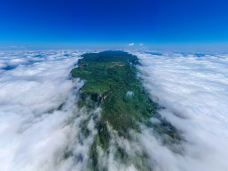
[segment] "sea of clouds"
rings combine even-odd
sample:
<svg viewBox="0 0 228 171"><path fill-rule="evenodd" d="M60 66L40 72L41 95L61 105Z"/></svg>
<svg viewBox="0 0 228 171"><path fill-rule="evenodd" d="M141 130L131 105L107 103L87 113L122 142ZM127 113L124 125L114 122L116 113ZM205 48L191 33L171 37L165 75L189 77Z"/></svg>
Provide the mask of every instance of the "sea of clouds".
<svg viewBox="0 0 228 171"><path fill-rule="evenodd" d="M84 82L78 80L71 80L70 72L77 62L83 52L77 51L1 51L0 57L0 171L82 171L86 170L88 158L88 152L96 133L95 124L91 116L99 115L100 108L88 114L84 109L78 109L76 104L78 99L79 91ZM177 152L161 142L154 134L152 130L144 126L141 134L137 135L139 142L133 142L121 141L131 153L142 150L147 152L149 162L155 171L228 171L228 165L228 112L228 55L193 55L134 52L139 58L141 64L138 68L140 77L151 98L166 108L159 111L162 116L177 128L182 137L181 152ZM138 170L133 166L123 166L111 156L110 158L104 158L102 162L108 164L108 170L113 171L118 170L129 171ZM81 134L81 126L84 121L88 122L87 127L92 134L88 138L84 138ZM114 146L110 146L111 153Z"/></svg>
<svg viewBox="0 0 228 171"><path fill-rule="evenodd" d="M172 152L169 148L161 144L153 135L150 130L145 129L141 137L141 141L148 151L156 171L216 171L228 171L228 164L227 160L228 156L228 55L195 55L173 54L139 53L135 53L139 58L142 65L138 67L140 72L139 76L142 78L145 87L148 91L153 99L166 108L159 113L176 127L183 137L184 141L182 143L184 151L180 154Z"/></svg>
<svg viewBox="0 0 228 171"><path fill-rule="evenodd" d="M78 164L77 160L85 158L88 150L86 142L79 144L79 125L85 116L76 107L77 97L79 88L84 84L78 80L71 81L69 73L79 59L80 52L70 51L6 51L0 53L0 161L0 171L50 171L83 170L82 168L84 163L82 161ZM87 140L89 143L93 140Z"/></svg>

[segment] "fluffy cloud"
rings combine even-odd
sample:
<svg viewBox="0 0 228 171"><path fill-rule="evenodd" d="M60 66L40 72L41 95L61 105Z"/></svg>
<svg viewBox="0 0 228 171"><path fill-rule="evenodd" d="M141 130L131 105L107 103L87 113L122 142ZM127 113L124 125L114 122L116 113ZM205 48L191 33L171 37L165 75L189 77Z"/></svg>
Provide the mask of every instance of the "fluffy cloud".
<svg viewBox="0 0 228 171"><path fill-rule="evenodd" d="M194 170L198 171L202 170L213 171L215 170L224 171L228 170L228 165L226 160L228 157L228 119L227 115L228 111L228 56L207 56L199 57L192 55L185 56L178 54L165 54L160 56L142 53L137 53L142 64L139 68L141 77L145 86L152 98L167 109L160 111L161 115L174 125L182 134L185 140L183 143L184 150L182 155L173 152L158 142L150 131L146 129L141 136L141 140L147 149L150 155L152 161L155 161L156 170L159 171L190 171Z"/></svg>
<svg viewBox="0 0 228 171"><path fill-rule="evenodd" d="M82 116L75 105L78 90L82 83L77 81L74 83L69 78L69 72L78 59L80 53L71 51L69 52L54 52L50 51L38 52L1 52L0 56L0 147L0 158L1 162L0 167L0 171L36 171L40 170L45 171L78 169L83 166L83 162L78 163L74 161L81 152L83 157L87 154L86 139L83 145L78 142L77 137L79 133L79 123L86 116ZM70 156L66 157L69 151L73 151L73 147L78 151L72 152ZM92 141L88 139L88 143Z"/></svg>
<svg viewBox="0 0 228 171"><path fill-rule="evenodd" d="M131 47L135 45L135 43L133 42L131 43L129 43L128 46Z"/></svg>
<svg viewBox="0 0 228 171"><path fill-rule="evenodd" d="M85 170L87 166L88 153L96 133L95 123L83 109L79 110L76 105L78 98L79 89L84 83L79 80L71 80L69 73L74 66L82 52L68 51L14 51L10 52L0 52L0 171L62 171ZM228 157L228 104L228 56L224 55L216 56L200 56L175 54L141 53L136 53L142 65L138 67L143 84L153 99L166 108L158 112L178 129L185 140L181 146L181 153L177 153L161 143L149 128L142 126L142 133L137 135L139 141L131 141L112 135L111 142L121 144L126 151L132 155L146 151L148 158L148 163L157 171L199 171L203 170L210 171L228 171L228 165L226 161ZM121 163L114 157L115 145L110 145L110 155L103 158L102 162L108 165L108 170L127 170L131 171L137 170L134 166ZM83 138L81 134L81 123L89 120L87 127L92 133L88 138ZM99 115L99 108L93 114Z"/></svg>

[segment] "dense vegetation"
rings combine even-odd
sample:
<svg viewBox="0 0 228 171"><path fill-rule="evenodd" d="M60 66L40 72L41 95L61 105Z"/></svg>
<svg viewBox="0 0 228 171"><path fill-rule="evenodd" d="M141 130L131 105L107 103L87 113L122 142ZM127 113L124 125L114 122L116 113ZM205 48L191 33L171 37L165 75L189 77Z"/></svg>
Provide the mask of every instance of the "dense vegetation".
<svg viewBox="0 0 228 171"><path fill-rule="evenodd" d="M98 146L108 153L111 136L110 128L113 131L119 136L127 139L131 139L130 129L136 132L140 132L140 125L144 124L148 126L152 126L150 122L149 123L151 117L159 117L157 113L159 106L150 99L137 76L137 71L135 66L139 64L136 56L120 51L104 51L106 52L94 53L90 53L82 55L83 59L79 60L78 67L72 70L72 76L79 78L85 81L85 83L81 90L79 105L81 107L85 107L92 110L96 107L101 107L102 110L100 118L96 124L97 134L90 150L91 164L92 170L101 170L98 164L99 162L97 150ZM160 133L164 132L174 139L178 139L174 129L171 125L164 121L162 126L153 126ZM118 149L116 155L120 157L122 161L127 158L127 155L121 147L117 147ZM83 128L84 136L89 136L89 131L85 128ZM137 167L143 168L146 165L141 160ZM143 158L141 155L139 158ZM106 170L103 167L102 170Z"/></svg>

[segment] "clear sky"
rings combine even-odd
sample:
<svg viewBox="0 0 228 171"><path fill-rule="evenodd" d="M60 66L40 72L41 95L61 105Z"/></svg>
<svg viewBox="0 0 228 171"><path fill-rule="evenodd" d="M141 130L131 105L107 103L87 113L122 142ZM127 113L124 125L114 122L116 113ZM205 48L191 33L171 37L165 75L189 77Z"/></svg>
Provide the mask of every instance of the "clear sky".
<svg viewBox="0 0 228 171"><path fill-rule="evenodd" d="M92 45L119 45L133 42L156 45L163 44L168 44L172 45L177 44L228 44L228 0L0 0L0 44L58 44L67 45L73 44L81 46Z"/></svg>

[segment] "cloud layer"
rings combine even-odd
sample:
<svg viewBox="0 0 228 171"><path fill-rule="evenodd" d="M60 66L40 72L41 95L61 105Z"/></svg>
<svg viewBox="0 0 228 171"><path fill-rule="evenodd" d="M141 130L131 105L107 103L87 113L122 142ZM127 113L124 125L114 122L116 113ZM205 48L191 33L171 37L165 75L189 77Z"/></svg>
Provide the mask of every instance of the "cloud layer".
<svg viewBox="0 0 228 171"><path fill-rule="evenodd" d="M1 52L0 56L0 146L0 158L1 162L0 167L0 171L33 171L70 170L74 163L72 157L66 157L67 151L75 143L75 138L79 131L77 122L81 119L80 114L75 107L76 96L75 95L81 85L81 82L74 83L69 78L69 72L78 59L80 52L65 51L23 52L15 51L17 52ZM71 119L77 116L77 119Z"/></svg>
<svg viewBox="0 0 228 171"><path fill-rule="evenodd" d="M139 68L140 72L140 76L143 80L144 85L153 99L166 108L160 111L161 115L174 125L182 134L185 140L183 143L184 150L182 155L172 152L166 147L160 144L154 137L149 130L145 130L142 136L142 142L150 152L150 157L156 164L156 171L200 171L202 170L213 171L217 170L224 171L228 170L228 164L226 160L228 157L228 66L228 56L224 55L212 56L207 55L203 56L172 54L155 55L147 53L137 53L142 64Z"/></svg>
<svg viewBox="0 0 228 171"><path fill-rule="evenodd" d="M80 88L84 83L79 80L71 80L69 73L74 66L82 52L72 51L6 51L0 53L0 171L7 171L83 171L87 168L88 153L96 133L95 124L91 116L99 115L99 108L89 113L82 109L77 109L77 102ZM174 125L180 132L184 140L179 148L181 152L177 153L164 144L154 135L153 130L142 125L142 134L135 134L135 141L129 141L112 134L110 151L109 156L101 156L103 165L108 165L108 170L132 171L137 170L133 165L125 164L114 158L115 143L120 144L132 157L137 153L147 152L148 162L155 171L228 171L228 165L226 161L228 157L228 62L228 56L224 55L211 56L207 55L194 55L147 53L136 52L142 65L138 67L139 71L139 76L142 80L145 87L153 99L166 108L159 111L161 115ZM82 126L84 122L92 134L86 138L81 135Z"/></svg>

